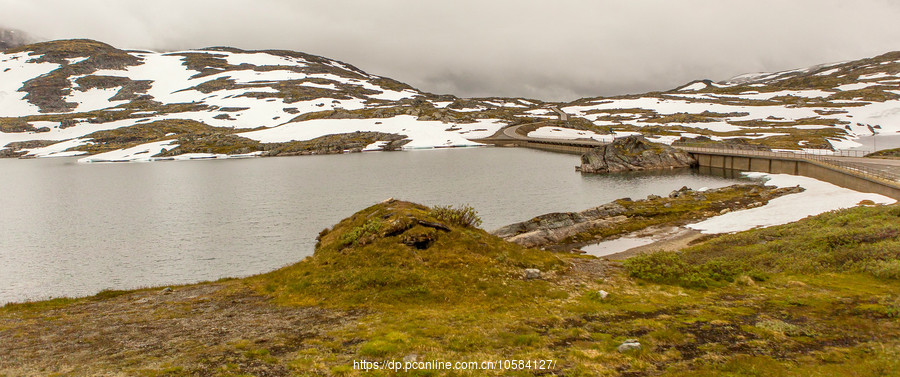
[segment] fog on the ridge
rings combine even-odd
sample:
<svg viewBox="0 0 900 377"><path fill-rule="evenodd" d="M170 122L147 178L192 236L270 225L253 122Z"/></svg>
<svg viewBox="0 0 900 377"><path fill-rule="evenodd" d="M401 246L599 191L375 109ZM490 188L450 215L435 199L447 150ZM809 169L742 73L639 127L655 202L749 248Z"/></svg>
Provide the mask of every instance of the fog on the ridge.
<svg viewBox="0 0 900 377"><path fill-rule="evenodd" d="M403 81L425 91L470 96L519 96L551 100L570 100L585 96L608 95L670 89L695 79L723 80L741 73L781 70L866 57L900 49L900 2L889 0L798 0L788 1L766 0L630 0L486 1L354 0L326 1L260 0L139 1L82 0L0 0L0 24L49 39L85 37L100 40L119 47L167 50L227 45L247 49L292 49L345 61L369 72Z"/></svg>

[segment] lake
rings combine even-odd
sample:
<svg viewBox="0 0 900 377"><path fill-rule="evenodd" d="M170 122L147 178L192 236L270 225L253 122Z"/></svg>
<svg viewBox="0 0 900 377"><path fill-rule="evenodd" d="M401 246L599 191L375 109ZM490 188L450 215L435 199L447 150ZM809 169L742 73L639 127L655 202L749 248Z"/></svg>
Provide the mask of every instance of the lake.
<svg viewBox="0 0 900 377"><path fill-rule="evenodd" d="M686 170L647 174L583 175L574 171L578 156L515 148L473 148L458 150L436 150L252 159L137 163L79 164L72 158L19 160L0 158L0 303L68 296L87 296L105 289L124 289L187 283L263 273L300 260L312 254L318 232L355 212L390 197L429 205L470 204L478 210L488 230L550 212L582 210L624 197L643 198L650 194L665 195L681 186L714 188L732 184L740 180Z"/></svg>

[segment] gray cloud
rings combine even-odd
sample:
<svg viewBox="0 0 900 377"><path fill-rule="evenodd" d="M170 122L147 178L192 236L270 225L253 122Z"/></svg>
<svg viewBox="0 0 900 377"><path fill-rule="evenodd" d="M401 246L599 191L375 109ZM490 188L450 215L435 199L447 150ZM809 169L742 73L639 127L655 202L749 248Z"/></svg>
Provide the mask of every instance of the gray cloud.
<svg viewBox="0 0 900 377"><path fill-rule="evenodd" d="M182 1L89 0L0 0L0 23L50 39L85 37L100 40L120 47L167 50L227 45L247 49L293 49L345 61L369 72L404 81L423 90L465 96L520 96L552 100L570 100L580 97L664 90L701 78L721 80L746 72L783 70L823 63L861 58L900 49L900 4L892 0L765 0L743 1L701 0L568 0L546 1L520 0L461 0L440 2L415 0L339 0L325 1L255 0Z"/></svg>

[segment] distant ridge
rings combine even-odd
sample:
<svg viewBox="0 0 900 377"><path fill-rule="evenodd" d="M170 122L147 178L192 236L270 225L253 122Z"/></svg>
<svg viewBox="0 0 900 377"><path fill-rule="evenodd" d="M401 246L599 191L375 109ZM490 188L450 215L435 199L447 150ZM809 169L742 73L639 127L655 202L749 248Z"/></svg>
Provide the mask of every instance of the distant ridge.
<svg viewBox="0 0 900 377"><path fill-rule="evenodd" d="M43 42L10 48L0 54L0 157L43 157L85 155L81 161L148 161L159 159L223 158L233 156L336 153L359 151L477 146L504 126L529 123L542 138L602 138L640 134L657 143L736 140L776 149L799 150L829 150L853 147L858 136L900 132L900 51L849 62L828 64L782 72L745 75L723 82L696 80L672 90L625 96L584 98L564 104L524 98L468 98L424 92L394 79L365 72L350 64L319 56L284 50L249 51L225 47L166 52L123 50L98 41L80 39ZM11 30L9 39L26 38Z"/></svg>

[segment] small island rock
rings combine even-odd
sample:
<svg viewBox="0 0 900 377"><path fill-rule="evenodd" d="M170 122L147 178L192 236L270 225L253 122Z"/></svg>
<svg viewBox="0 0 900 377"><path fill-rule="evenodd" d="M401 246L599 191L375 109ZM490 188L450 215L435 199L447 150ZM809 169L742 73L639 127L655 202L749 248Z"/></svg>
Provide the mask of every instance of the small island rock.
<svg viewBox="0 0 900 377"><path fill-rule="evenodd" d="M584 173L601 173L631 171L655 170L690 167L696 165L697 161L687 152L662 144L651 142L642 136L636 135L617 139L610 144L598 147L589 152L582 155L580 171Z"/></svg>

